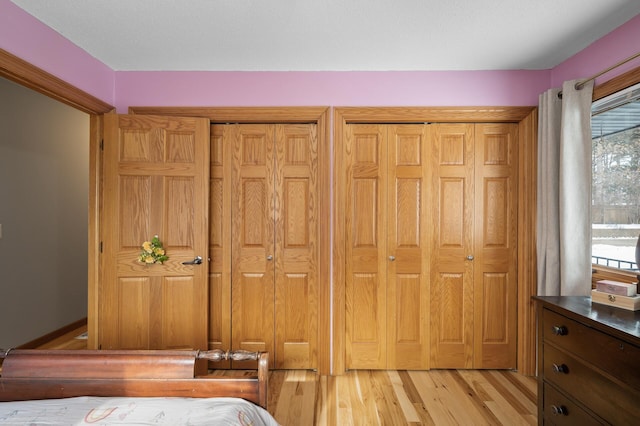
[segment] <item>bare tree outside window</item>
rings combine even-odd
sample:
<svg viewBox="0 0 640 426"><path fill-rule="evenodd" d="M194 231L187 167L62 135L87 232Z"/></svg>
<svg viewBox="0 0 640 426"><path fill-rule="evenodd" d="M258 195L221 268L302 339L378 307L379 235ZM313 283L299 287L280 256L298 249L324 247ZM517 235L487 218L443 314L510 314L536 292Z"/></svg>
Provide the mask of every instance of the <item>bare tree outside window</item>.
<svg viewBox="0 0 640 426"><path fill-rule="evenodd" d="M635 260L635 253L640 227L640 84L624 91L594 103L592 110L592 247L593 263L626 270L638 270Z"/></svg>

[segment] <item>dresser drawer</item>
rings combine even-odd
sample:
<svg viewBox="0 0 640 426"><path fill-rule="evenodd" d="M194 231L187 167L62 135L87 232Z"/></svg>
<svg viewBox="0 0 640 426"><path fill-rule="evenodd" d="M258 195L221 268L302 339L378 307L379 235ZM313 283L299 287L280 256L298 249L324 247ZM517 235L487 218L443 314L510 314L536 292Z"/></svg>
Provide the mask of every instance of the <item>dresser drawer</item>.
<svg viewBox="0 0 640 426"><path fill-rule="evenodd" d="M640 370L639 366L640 354L640 348L556 313L546 309L543 310L542 329L544 341L551 342L559 347L576 354L583 360L596 365L601 369L624 382L640 392Z"/></svg>
<svg viewBox="0 0 640 426"><path fill-rule="evenodd" d="M570 398L547 383L544 383L544 396L543 403L544 423L555 425L577 425L586 426L607 424L600 422L577 404Z"/></svg>
<svg viewBox="0 0 640 426"><path fill-rule="evenodd" d="M543 372L544 381L553 384L567 395L578 401L603 418L607 419L615 424L636 424L640 418L640 405L638 401L638 393L629 388L611 380L599 372L592 366L563 351L545 343L544 347Z"/></svg>

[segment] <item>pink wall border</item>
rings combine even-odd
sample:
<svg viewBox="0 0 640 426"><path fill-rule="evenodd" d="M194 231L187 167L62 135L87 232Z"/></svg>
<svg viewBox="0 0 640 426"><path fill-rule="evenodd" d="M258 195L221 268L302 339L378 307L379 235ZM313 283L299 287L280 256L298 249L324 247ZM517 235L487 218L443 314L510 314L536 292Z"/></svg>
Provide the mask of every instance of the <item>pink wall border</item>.
<svg viewBox="0 0 640 426"><path fill-rule="evenodd" d="M119 112L125 112L128 106L154 105L159 106L308 106L312 105L349 106L469 106L485 105L494 106L536 105L539 93L547 89L549 82L549 71L486 71L428 72L116 72L117 101L116 106Z"/></svg>
<svg viewBox="0 0 640 426"><path fill-rule="evenodd" d="M615 30L596 41L586 48L557 66L551 72L551 87L561 87L564 81L576 79L586 79L615 64L635 54L640 52L640 15L637 15ZM605 74L596 80L596 84L606 81L640 65L640 58L636 58L630 62Z"/></svg>
<svg viewBox="0 0 640 426"><path fill-rule="evenodd" d="M88 93L112 105L115 103L114 71L62 36L8 0L0 0L0 48L7 51Z"/></svg>

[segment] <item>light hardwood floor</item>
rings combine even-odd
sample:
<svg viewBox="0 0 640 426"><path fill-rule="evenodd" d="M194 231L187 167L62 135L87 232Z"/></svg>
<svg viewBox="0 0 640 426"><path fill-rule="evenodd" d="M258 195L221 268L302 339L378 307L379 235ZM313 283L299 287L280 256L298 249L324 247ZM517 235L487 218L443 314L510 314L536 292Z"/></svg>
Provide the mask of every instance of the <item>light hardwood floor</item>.
<svg viewBox="0 0 640 426"><path fill-rule="evenodd" d="M269 387L269 410L282 425L516 425L537 423L536 398L536 379L508 371L482 370L380 371L361 370L348 372L342 376L318 377L314 372L281 370L271 372Z"/></svg>
<svg viewBox="0 0 640 426"><path fill-rule="evenodd" d="M297 426L400 425L537 425L537 386L535 378L523 376L516 372L500 370L441 370L419 371L355 370L339 376L318 376L315 372L296 370L275 370L270 372L268 409L278 422L285 426ZM60 337L42 346L49 349L86 349L86 341L75 337L87 330L81 329ZM220 375L239 374L243 372L216 369L212 374Z"/></svg>

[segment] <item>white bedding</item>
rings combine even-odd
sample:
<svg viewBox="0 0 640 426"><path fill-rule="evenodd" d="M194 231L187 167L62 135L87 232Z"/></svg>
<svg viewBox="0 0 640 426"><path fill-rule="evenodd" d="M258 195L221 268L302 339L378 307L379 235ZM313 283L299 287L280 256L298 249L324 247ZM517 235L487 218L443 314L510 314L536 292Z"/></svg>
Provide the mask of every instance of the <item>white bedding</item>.
<svg viewBox="0 0 640 426"><path fill-rule="evenodd" d="M0 425L233 425L274 426L278 424L268 412L261 407L239 398L186 398L138 397L134 398L120 397L77 397L70 398L30 401L0 402Z"/></svg>

